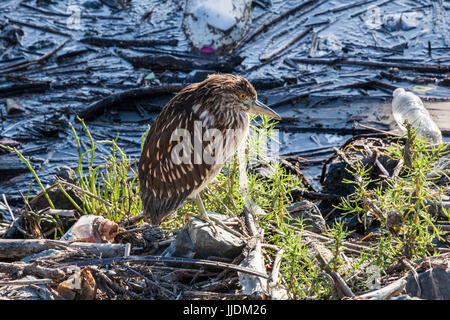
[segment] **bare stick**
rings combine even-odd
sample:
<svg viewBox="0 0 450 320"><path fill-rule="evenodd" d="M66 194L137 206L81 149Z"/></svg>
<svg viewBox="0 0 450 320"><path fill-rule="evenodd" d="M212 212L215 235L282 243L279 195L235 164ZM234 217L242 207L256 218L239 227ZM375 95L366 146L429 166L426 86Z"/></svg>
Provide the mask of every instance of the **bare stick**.
<svg viewBox="0 0 450 320"><path fill-rule="evenodd" d="M330 9L327 10L316 14L313 16L317 16L329 13L336 13L342 11L359 6L371 3L372 2L377 1L375 0L364 0L354 3L353 3Z"/></svg>
<svg viewBox="0 0 450 320"><path fill-rule="evenodd" d="M51 283L54 281L51 279L34 279L30 280L18 280L4 281L0 281L0 286L5 285L3 286L12 285L21 285L40 284L46 284Z"/></svg>
<svg viewBox="0 0 450 320"><path fill-rule="evenodd" d="M12 71L17 71L25 69L32 65L39 64L44 62L48 59L64 46L70 41L72 40L72 38L68 38L62 43L58 46L49 52L43 55L39 58L35 60L18 63L0 68L0 69L4 69L6 70L0 71L0 74L14 72Z"/></svg>
<svg viewBox="0 0 450 320"><path fill-rule="evenodd" d="M54 29L43 26L35 25L21 21L16 20L9 18L8 19L9 21L15 24L22 25L27 27L36 29L64 36L70 37L72 35Z"/></svg>
<svg viewBox="0 0 450 320"><path fill-rule="evenodd" d="M35 264L23 263L8 263L0 262L0 272L4 273L24 276L26 275L30 275L45 278L50 278L56 280L62 279L66 275L62 270L55 268L49 268L40 266Z"/></svg>
<svg viewBox="0 0 450 320"><path fill-rule="evenodd" d="M95 195L90 192L83 189L73 184L60 179L59 181L58 179L58 183L61 183L71 187L72 188L89 196L109 207L112 208L114 208L114 206L109 202ZM128 215L118 208L117 207L118 212L124 216L126 216Z"/></svg>
<svg viewBox="0 0 450 320"><path fill-rule="evenodd" d="M266 22L249 35L241 40L241 42L235 47L235 51L239 49L246 43L250 41L255 37L266 30L268 28L272 25L278 22L284 18L295 13L305 7L318 1L319 0L308 0L293 8L286 11L280 15L271 20Z"/></svg>
<svg viewBox="0 0 450 320"><path fill-rule="evenodd" d="M103 281L113 290L122 294L128 295L133 298L136 299L143 299L143 297L142 296L137 294L132 291L126 289L119 285L102 272L101 272L97 270L93 270L99 278Z"/></svg>
<svg viewBox="0 0 450 320"><path fill-rule="evenodd" d="M159 289L167 294L171 296L175 296L175 294L171 291L164 287L159 283L152 280L147 277L133 268L127 266L127 269L138 275L138 276L143 278L146 282Z"/></svg>
<svg viewBox="0 0 450 320"><path fill-rule="evenodd" d="M232 270L250 274L267 279L268 277L267 275L249 268L242 267L235 265L227 263L207 260L200 259L180 258L173 257L153 256L127 256L129 257L107 258L103 259L85 260L67 263L62 264L61 266L75 265L79 266L98 265L102 265L116 263L134 262L137 263L154 263L159 262L168 263L191 264L198 266L206 266Z"/></svg>
<svg viewBox="0 0 450 320"><path fill-rule="evenodd" d="M380 62L373 61L361 60L342 58L331 59L313 58L292 58L291 60L297 63L310 64L337 65L343 64L363 66L385 70L389 68L397 68L403 70L409 70L419 72L446 73L450 72L450 65L438 64L408 64L402 63Z"/></svg>
<svg viewBox="0 0 450 320"><path fill-rule="evenodd" d="M135 100L143 98L147 98L153 96L170 93L177 92L181 90L183 86L177 85L171 85L173 86L151 87L147 87L139 88L128 90L115 94L111 95L96 102L90 105L84 110L79 114L79 117L85 120L92 120L104 113L105 110L130 100Z"/></svg>
<svg viewBox="0 0 450 320"><path fill-rule="evenodd" d="M337 272L332 271L323 258L318 250L317 251L316 249L317 253L316 257L319 262L321 266L333 279L336 285L340 290L343 295L349 297L353 297L355 296L351 290L342 278Z"/></svg>
<svg viewBox="0 0 450 320"><path fill-rule="evenodd" d="M6 198L5 194L3 193L2 195L4 203L7 207L9 212L13 222L14 221L17 219L14 217L14 215L10 207Z"/></svg>
<svg viewBox="0 0 450 320"><path fill-rule="evenodd" d="M305 30L300 33L300 34L293 38L284 45L280 47L268 55L269 56L263 57L262 56L261 61L273 60L274 56L275 57L281 52L285 51L292 45L306 36L312 29L311 25L310 27L309 27Z"/></svg>
<svg viewBox="0 0 450 320"><path fill-rule="evenodd" d="M279 272L281 264L281 259L284 253L284 249L280 249L277 253L274 260L271 276L271 279L268 285L269 289L269 292L273 300L277 293L277 286L279 279Z"/></svg>
<svg viewBox="0 0 450 320"><path fill-rule="evenodd" d="M353 297L353 299L360 299L379 300L383 300L388 298L392 296L396 293L402 291L406 285L407 281L406 282L405 277L402 278L380 289L367 293L357 296Z"/></svg>

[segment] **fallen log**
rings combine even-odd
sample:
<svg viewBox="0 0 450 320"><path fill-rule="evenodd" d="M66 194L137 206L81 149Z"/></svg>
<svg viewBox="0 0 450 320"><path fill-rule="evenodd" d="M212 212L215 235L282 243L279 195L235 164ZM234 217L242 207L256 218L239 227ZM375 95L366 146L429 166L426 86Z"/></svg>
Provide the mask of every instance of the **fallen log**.
<svg viewBox="0 0 450 320"><path fill-rule="evenodd" d="M156 256L133 256L111 258L107 258L88 260L82 260L60 264L62 265L59 266L64 267L72 265L82 267L82 266L101 265L116 263L165 263L188 264L203 267L209 267L223 269L229 269L235 271L251 274L265 279L269 278L267 274L259 272L255 270L228 263L221 262L202 259Z"/></svg>
<svg viewBox="0 0 450 320"><path fill-rule="evenodd" d="M177 92L181 90L183 86L179 85L173 85L169 86L153 87L148 87L138 88L120 92L116 94L111 95L96 102L88 106L85 110L81 111L78 115L81 119L88 120L92 120L98 117L103 114L105 110L126 102L139 99L152 97L157 95Z"/></svg>
<svg viewBox="0 0 450 320"><path fill-rule="evenodd" d="M50 58L63 47L69 42L73 39L72 38L68 38L63 42L59 45L47 53L38 58L38 59L26 61L15 63L14 64L1 67L1 69L0 74L9 73L26 69L30 66L37 64L41 64L48 60Z"/></svg>
<svg viewBox="0 0 450 320"><path fill-rule="evenodd" d="M357 296L352 297L352 299L358 300L362 299L366 300L384 300L389 298L402 291L405 287L407 282L404 276L403 278L399 279L388 285L380 289L373 291Z"/></svg>
<svg viewBox="0 0 450 320"><path fill-rule="evenodd" d="M37 239L0 239L0 259L20 259L27 256L49 249L66 249L69 243L55 240Z"/></svg>
<svg viewBox="0 0 450 320"><path fill-rule="evenodd" d="M50 249L68 250L72 249L76 249L98 256L106 258L119 257L126 256L129 252L129 247L125 244L82 243L80 242L71 243L59 240L37 239L2 239L0 242L0 259L19 259Z"/></svg>
<svg viewBox="0 0 450 320"><path fill-rule="evenodd" d="M261 57L261 61L266 61L270 60L271 61L278 56L281 52L285 52L289 47L303 38L311 32L313 28L312 27L308 27L295 37L290 40L284 45L278 48L267 56Z"/></svg>
<svg viewBox="0 0 450 320"><path fill-rule="evenodd" d="M152 47L158 45L177 45L179 41L175 39L163 40L131 40L117 39L97 37L87 37L80 40L80 42L86 43L92 45L102 47L106 47L115 46L124 48L135 47Z"/></svg>
<svg viewBox="0 0 450 320"><path fill-rule="evenodd" d="M450 65L432 64L411 64L403 63L385 62L381 62L361 60L350 59L344 58L328 59L318 58L291 58L291 62L292 61L296 63L309 64L336 65L343 65L341 64L363 66L373 68L381 69L385 70L389 68L397 68L403 70L407 70L419 72L444 73L450 72Z"/></svg>
<svg viewBox="0 0 450 320"><path fill-rule="evenodd" d="M255 211L262 210L254 203L250 203L249 205L244 207L244 211L247 228L250 235L256 243L252 250L248 254L247 258L240 263L240 266L250 268L260 273L264 274L266 273L264 259L261 246L261 236L255 221ZM263 298L269 295L268 282L266 279L247 274L238 273L240 284L242 288L241 293L245 295L251 295L258 298Z"/></svg>
<svg viewBox="0 0 450 320"><path fill-rule="evenodd" d="M122 58L130 63L135 67L140 68L148 68L157 72L162 72L167 70L187 72L195 70L209 70L219 72L233 72L234 68L242 62L243 58L239 56L232 56L225 59L223 58L211 59L203 57L193 56L187 57L189 56L178 57L171 54L151 55L131 56L119 51L118 55Z"/></svg>
<svg viewBox="0 0 450 320"><path fill-rule="evenodd" d="M0 262L0 273L5 273L13 277L21 277L25 276L30 275L42 278L48 278L58 280L64 277L65 273L61 270L57 268L49 268L30 263L8 263Z"/></svg>
<svg viewBox="0 0 450 320"><path fill-rule="evenodd" d="M242 39L237 45L234 50L236 51L243 47L244 45L250 41L255 37L261 33L265 31L271 26L275 24L283 19L288 16L293 14L307 6L312 5L318 2L318 0L309 0L300 4L295 7L288 10L276 17L266 22L257 28L252 32Z"/></svg>

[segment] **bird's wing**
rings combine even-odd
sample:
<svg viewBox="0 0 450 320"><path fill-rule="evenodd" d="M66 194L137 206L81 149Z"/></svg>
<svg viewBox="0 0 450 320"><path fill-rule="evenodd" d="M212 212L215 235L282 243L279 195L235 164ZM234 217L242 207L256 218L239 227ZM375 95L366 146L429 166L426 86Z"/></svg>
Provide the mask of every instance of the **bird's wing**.
<svg viewBox="0 0 450 320"><path fill-rule="evenodd" d="M194 138L191 133L194 132L195 121L199 120L197 115L189 105L183 106L176 102L171 101L161 112L151 127L145 142L139 165L139 178L144 212L149 216L151 220L158 221L180 206L191 193L200 187L205 180L209 180L211 173L217 171L217 165L194 161L199 156L198 152L202 152L206 143L202 143L201 148L194 149ZM191 139L190 144L183 139ZM188 155L190 150L190 158Z"/></svg>

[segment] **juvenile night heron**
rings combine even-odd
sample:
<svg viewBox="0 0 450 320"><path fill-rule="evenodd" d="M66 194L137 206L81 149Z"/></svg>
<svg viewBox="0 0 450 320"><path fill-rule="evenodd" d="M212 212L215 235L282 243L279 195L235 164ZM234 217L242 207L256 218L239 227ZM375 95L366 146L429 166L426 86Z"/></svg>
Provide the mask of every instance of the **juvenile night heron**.
<svg viewBox="0 0 450 320"><path fill-rule="evenodd" d="M200 193L219 173L225 161L235 153L246 140L249 129L249 114L261 114L280 119L278 114L257 100L256 90L245 78L229 74L219 75L209 75L203 82L192 84L184 88L166 104L151 127L145 141L139 163L140 192L142 200L144 217L153 225L159 225L162 220L181 205L187 199L194 199L204 220L211 222L201 201Z"/></svg>

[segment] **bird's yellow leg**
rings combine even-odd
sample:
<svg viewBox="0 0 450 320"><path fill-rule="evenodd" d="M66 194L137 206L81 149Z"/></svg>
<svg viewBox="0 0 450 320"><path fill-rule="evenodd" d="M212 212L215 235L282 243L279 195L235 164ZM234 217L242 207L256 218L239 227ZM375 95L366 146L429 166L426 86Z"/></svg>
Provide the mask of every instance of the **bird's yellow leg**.
<svg viewBox="0 0 450 320"><path fill-rule="evenodd" d="M195 201L197 205L200 212L200 218L206 222L210 224L213 229L214 233L217 234L217 229L215 225L208 215L208 214L205 208L201 199L200 194L197 194L195 198Z"/></svg>

